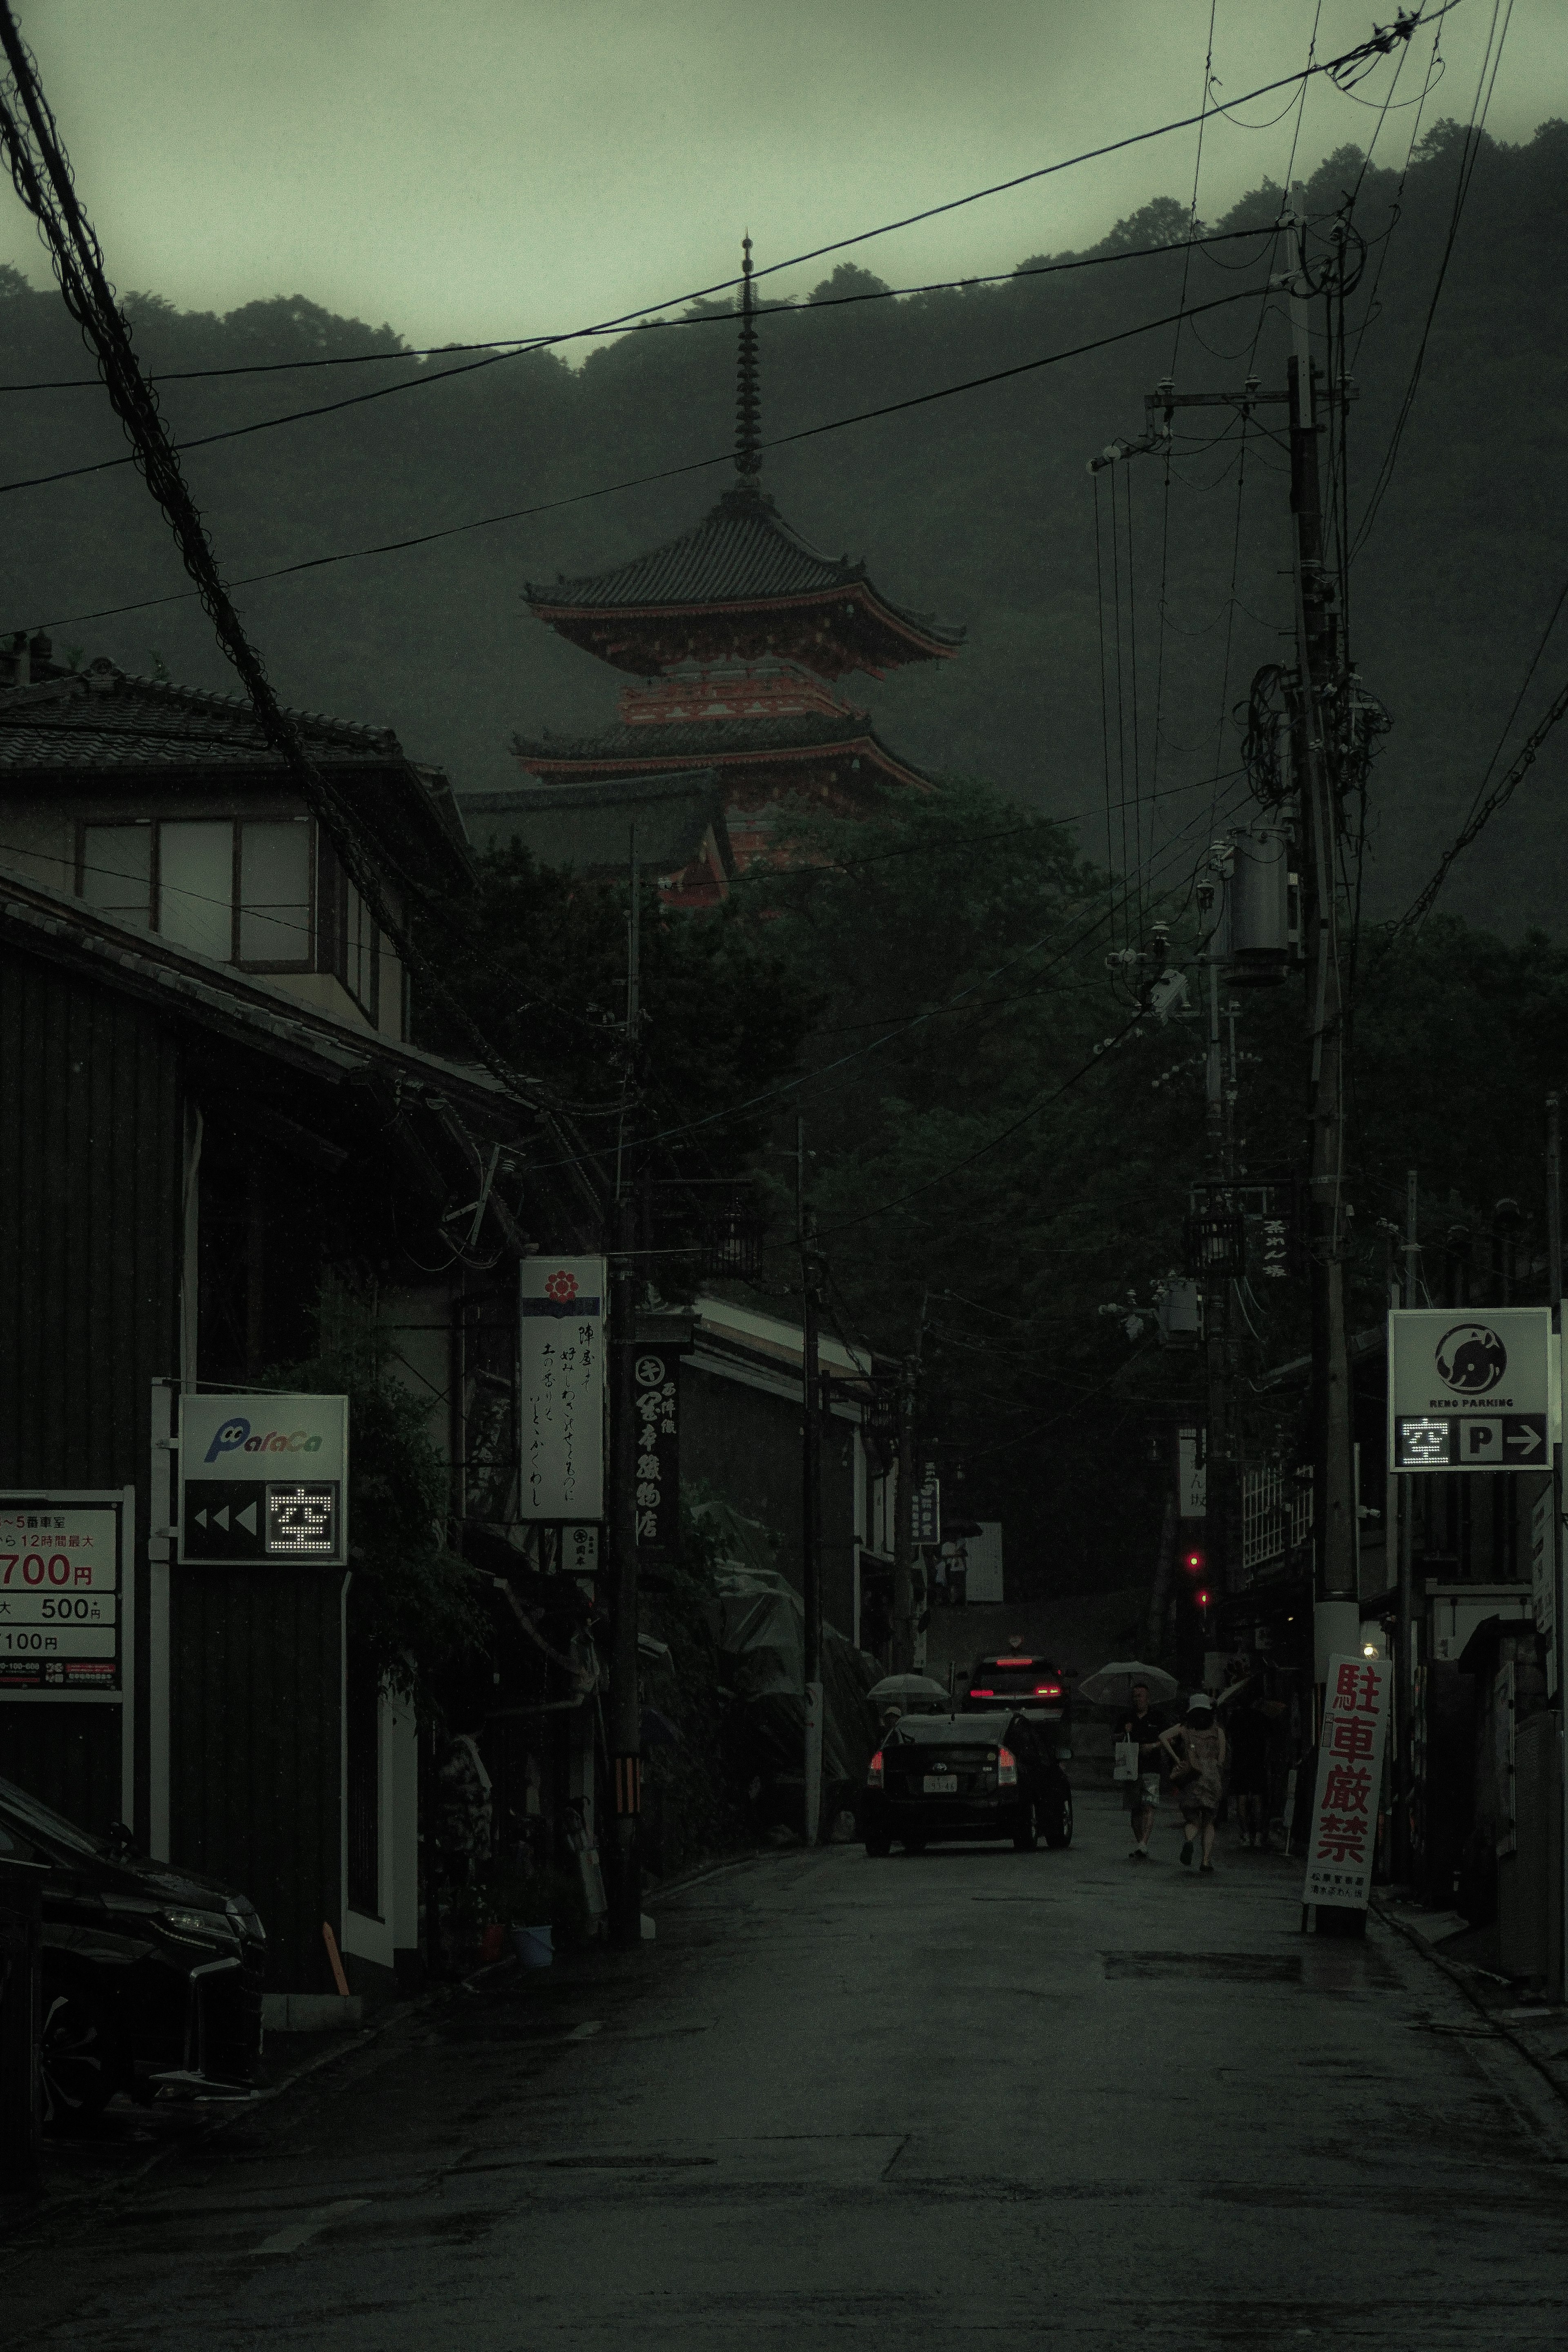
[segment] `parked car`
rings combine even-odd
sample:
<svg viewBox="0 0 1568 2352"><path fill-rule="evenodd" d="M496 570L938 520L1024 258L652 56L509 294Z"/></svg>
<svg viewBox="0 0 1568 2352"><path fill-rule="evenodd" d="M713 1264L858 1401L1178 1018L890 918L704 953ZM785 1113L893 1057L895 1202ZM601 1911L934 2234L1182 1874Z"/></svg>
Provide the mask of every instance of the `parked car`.
<svg viewBox="0 0 1568 2352"><path fill-rule="evenodd" d="M1056 1755L1063 1760L1071 1758L1071 1695L1068 1672L1046 1658L1009 1654L978 1659L973 1664L963 1707L984 1713L1005 1706L1026 1714L1030 1721L1047 1735Z"/></svg>
<svg viewBox="0 0 1568 2352"><path fill-rule="evenodd" d="M97 2113L119 2089L149 2098L161 2087L241 2091L256 2080L261 2048L261 1994L267 1948L262 1922L248 1899L193 1871L154 1863L136 1852L123 1829L94 1836L13 1783L0 1778L0 1826L50 1866L43 1891L42 2008L46 2121L57 2126Z"/></svg>
<svg viewBox="0 0 1568 2352"><path fill-rule="evenodd" d="M1072 1842L1073 1816L1071 1790L1047 1738L1019 1712L1005 1709L982 1714L965 1710L944 1716L906 1717L891 1728L868 1766L864 1813L864 1842L868 1856L884 1857L897 1840L910 1854L922 1853L930 1842L1012 1839L1016 1851L1033 1852L1042 1835L1050 1848L1064 1848Z"/></svg>

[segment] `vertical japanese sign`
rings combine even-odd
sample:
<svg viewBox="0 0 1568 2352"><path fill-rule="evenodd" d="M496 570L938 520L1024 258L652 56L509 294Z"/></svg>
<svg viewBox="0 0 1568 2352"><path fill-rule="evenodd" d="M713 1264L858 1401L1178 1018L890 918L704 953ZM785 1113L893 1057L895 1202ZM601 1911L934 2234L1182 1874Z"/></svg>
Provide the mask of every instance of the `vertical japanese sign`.
<svg viewBox="0 0 1568 2352"><path fill-rule="evenodd" d="M603 1518L605 1355L605 1262L602 1257L550 1258L542 1255L524 1260L520 1269L520 1385L521 1406L521 1516L526 1520L579 1521Z"/></svg>
<svg viewBox="0 0 1568 2352"><path fill-rule="evenodd" d="M636 1473L637 1547L639 1562L647 1565L673 1562L679 1553L679 1500L678 1357L654 1349L638 1350L634 1362L637 1433Z"/></svg>
<svg viewBox="0 0 1568 2352"><path fill-rule="evenodd" d="M1332 1656L1329 1661L1314 1804L1302 1900L1304 1904L1364 1909L1368 1906L1375 1847L1383 1761L1394 1669L1388 1658Z"/></svg>
<svg viewBox="0 0 1568 2352"><path fill-rule="evenodd" d="M1206 1517L1206 1454L1204 1440L1206 1433L1193 1424L1179 1427L1177 1444L1179 1514L1181 1518L1202 1520Z"/></svg>
<svg viewBox="0 0 1568 2352"><path fill-rule="evenodd" d="M68 1493L29 1497L0 1496L0 1693L26 1690L120 1695L123 1687L122 1641L121 1504L98 1501L88 1507Z"/></svg>
<svg viewBox="0 0 1568 2352"><path fill-rule="evenodd" d="M941 1484L935 1471L928 1466L923 1485L913 1490L911 1507L911 1540L916 1546L939 1544L941 1539Z"/></svg>

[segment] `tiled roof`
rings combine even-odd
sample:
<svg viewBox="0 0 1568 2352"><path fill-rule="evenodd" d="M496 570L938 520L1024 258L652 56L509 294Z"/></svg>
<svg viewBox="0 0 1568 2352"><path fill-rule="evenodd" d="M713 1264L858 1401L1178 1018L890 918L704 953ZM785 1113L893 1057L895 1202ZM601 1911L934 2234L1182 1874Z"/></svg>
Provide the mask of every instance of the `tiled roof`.
<svg viewBox="0 0 1568 2352"><path fill-rule="evenodd" d="M474 837L492 845L518 838L544 864L595 873L626 871L631 824L637 824L638 856L645 866L662 873L679 871L701 856L710 830L724 868L733 867L722 811L721 781L712 770L686 770L676 773L520 786L514 790L462 795L461 805Z"/></svg>
<svg viewBox="0 0 1568 2352"><path fill-rule="evenodd" d="M535 762L623 763L629 768L643 768L667 761L731 762L738 759L805 751L857 753L870 751L899 768L920 773L881 742L867 715L847 711L840 714L808 712L774 718L696 720L679 724L617 723L591 737L513 738L511 749L526 766Z"/></svg>
<svg viewBox="0 0 1568 2352"><path fill-rule="evenodd" d="M247 699L125 674L102 658L86 670L0 691L0 768L128 769L278 765ZM405 763L405 753L393 731L314 713L290 712L307 749L331 765Z"/></svg>
<svg viewBox="0 0 1568 2352"><path fill-rule="evenodd" d="M864 564L826 558L814 550L779 516L770 498L742 488L728 492L697 527L650 552L599 573L525 587L526 599L542 619L557 611L630 612L706 607L834 594L853 587L918 637L947 651L959 646L964 634L889 603L871 585Z"/></svg>

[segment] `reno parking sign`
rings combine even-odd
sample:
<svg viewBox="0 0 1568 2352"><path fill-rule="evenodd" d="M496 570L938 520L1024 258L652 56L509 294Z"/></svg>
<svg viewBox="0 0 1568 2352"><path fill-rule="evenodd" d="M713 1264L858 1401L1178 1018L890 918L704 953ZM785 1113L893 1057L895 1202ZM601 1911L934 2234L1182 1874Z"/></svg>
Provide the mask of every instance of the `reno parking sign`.
<svg viewBox="0 0 1568 2352"><path fill-rule="evenodd" d="M231 1393L183 1395L179 1408L177 1557L184 1564L300 1563L341 1567L347 1559L346 1486L348 1450L348 1401L342 1396Z"/></svg>

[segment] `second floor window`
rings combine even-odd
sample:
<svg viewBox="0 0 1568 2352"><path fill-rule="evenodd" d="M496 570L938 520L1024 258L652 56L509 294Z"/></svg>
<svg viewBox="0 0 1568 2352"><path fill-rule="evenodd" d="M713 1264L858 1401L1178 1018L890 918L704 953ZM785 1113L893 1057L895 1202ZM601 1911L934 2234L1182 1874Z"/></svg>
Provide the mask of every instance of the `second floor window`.
<svg viewBox="0 0 1568 2352"><path fill-rule="evenodd" d="M156 820L138 824L86 824L81 829L80 895L89 905L218 961L262 971L310 970L316 963L313 919L311 826L305 820Z"/></svg>

